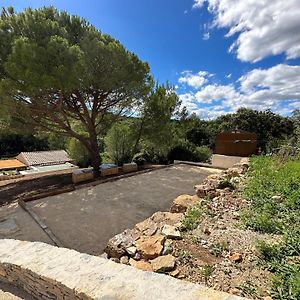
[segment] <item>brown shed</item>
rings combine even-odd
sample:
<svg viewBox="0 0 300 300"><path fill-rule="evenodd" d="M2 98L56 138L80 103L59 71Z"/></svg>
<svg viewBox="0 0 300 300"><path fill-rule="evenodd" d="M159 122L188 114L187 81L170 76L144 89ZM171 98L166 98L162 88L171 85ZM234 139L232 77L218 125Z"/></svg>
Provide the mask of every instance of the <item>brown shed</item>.
<svg viewBox="0 0 300 300"><path fill-rule="evenodd" d="M237 156L249 156L257 152L257 135L254 133L243 131L229 131L225 132L222 132L216 135L216 142L215 153L218 154Z"/></svg>

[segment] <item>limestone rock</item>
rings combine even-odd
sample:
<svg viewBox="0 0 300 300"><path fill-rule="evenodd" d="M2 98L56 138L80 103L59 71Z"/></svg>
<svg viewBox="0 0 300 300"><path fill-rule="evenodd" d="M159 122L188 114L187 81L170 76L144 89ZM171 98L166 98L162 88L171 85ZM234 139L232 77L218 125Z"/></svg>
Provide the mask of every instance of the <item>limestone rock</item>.
<svg viewBox="0 0 300 300"><path fill-rule="evenodd" d="M234 168L230 168L226 171L226 175L227 173L228 177L232 178L235 177L240 177L241 173L241 169L234 167L236 168L232 167Z"/></svg>
<svg viewBox="0 0 300 300"><path fill-rule="evenodd" d="M157 225L154 221L149 218L135 225L135 228L142 232L145 235L150 236L154 234L157 230Z"/></svg>
<svg viewBox="0 0 300 300"><path fill-rule="evenodd" d="M136 247L138 252L141 256L141 258L146 259L153 259L157 257L162 253L165 237L161 235L155 235L157 236L153 236L147 237L149 236L143 236L138 240L136 242Z"/></svg>
<svg viewBox="0 0 300 300"><path fill-rule="evenodd" d="M170 211L174 213L183 213L191 206L193 206L199 203L200 198L196 195L193 196L189 195L181 195L174 199L174 200L172 205Z"/></svg>
<svg viewBox="0 0 300 300"><path fill-rule="evenodd" d="M134 242L139 236L139 234L134 230L130 230L128 229L115 236L109 240L107 245L105 249L104 250L107 254L109 258L112 257L119 258L124 255L126 254L126 248L131 247L134 243Z"/></svg>
<svg viewBox="0 0 300 300"><path fill-rule="evenodd" d="M239 212L235 211L232 213L232 218L236 220L240 219L240 215Z"/></svg>
<svg viewBox="0 0 300 300"><path fill-rule="evenodd" d="M172 240L166 240L164 244L164 246L163 250L162 255L165 255L172 254L173 251Z"/></svg>
<svg viewBox="0 0 300 300"><path fill-rule="evenodd" d="M242 254L237 252L233 252L235 253L232 253L229 257L230 260L234 262L238 262L242 261Z"/></svg>
<svg viewBox="0 0 300 300"><path fill-rule="evenodd" d="M126 256L122 256L120 259L120 263L125 264L129 264L129 258Z"/></svg>
<svg viewBox="0 0 300 300"><path fill-rule="evenodd" d="M200 184L202 185L197 185L194 187L196 192L196 194L199 198L203 198L208 197L211 199L213 199L217 194L215 188L208 185Z"/></svg>
<svg viewBox="0 0 300 300"><path fill-rule="evenodd" d="M126 248L126 251L130 256L134 256L135 255L137 250L135 246L131 246L131 247Z"/></svg>
<svg viewBox="0 0 300 300"><path fill-rule="evenodd" d="M172 271L168 274L171 275L173 277L177 277L180 273L181 272L177 269L176 269Z"/></svg>
<svg viewBox="0 0 300 300"><path fill-rule="evenodd" d="M282 202L282 196L278 195L275 195L271 197L272 200L278 203Z"/></svg>
<svg viewBox="0 0 300 300"><path fill-rule="evenodd" d="M156 212L151 216L151 220L152 220L160 226L158 227L165 225L165 224L169 225L173 225L173 226L178 223L183 219L183 213L179 213L163 212Z"/></svg>
<svg viewBox="0 0 300 300"><path fill-rule="evenodd" d="M147 262L142 260L138 261L135 260L131 258L130 257L129 264L132 266L138 269L146 271L153 271L152 268L151 264Z"/></svg>
<svg viewBox="0 0 300 300"><path fill-rule="evenodd" d="M137 251L133 257L134 260L140 260L141 258L141 256Z"/></svg>
<svg viewBox="0 0 300 300"><path fill-rule="evenodd" d="M220 174L210 174L212 175L208 175L205 180L207 181L216 180L218 179L219 175Z"/></svg>
<svg viewBox="0 0 300 300"><path fill-rule="evenodd" d="M175 268L175 264L176 260L175 257L169 254L170 255L162 256L158 257L150 261L152 268L154 272L163 273L170 271L171 271Z"/></svg>
<svg viewBox="0 0 300 300"><path fill-rule="evenodd" d="M167 224L163 226L162 230L162 234L166 236L167 238L174 239L180 239L182 238L181 235L180 231L174 226L170 225L167 225Z"/></svg>

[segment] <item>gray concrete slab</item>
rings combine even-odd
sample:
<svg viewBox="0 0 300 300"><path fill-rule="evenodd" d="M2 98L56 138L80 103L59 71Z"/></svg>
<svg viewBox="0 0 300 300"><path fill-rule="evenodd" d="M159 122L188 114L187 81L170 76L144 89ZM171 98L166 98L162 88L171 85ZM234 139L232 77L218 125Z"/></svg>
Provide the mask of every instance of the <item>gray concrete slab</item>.
<svg viewBox="0 0 300 300"><path fill-rule="evenodd" d="M153 171L149 173L145 173L92 187L79 190L34 201L27 203L44 221L63 244L66 247L75 249L79 251L97 255L101 254L109 238L122 231L127 228L133 227L136 223L141 221L148 217L157 211L168 211L172 201L176 196L186 193L194 193L193 186L200 183L208 174L216 172L215 170L183 165L178 165L167 168Z"/></svg>
<svg viewBox="0 0 300 300"><path fill-rule="evenodd" d="M215 155L212 155L211 163L212 161L212 166L218 168L222 168L226 169L231 167L235 164L240 162L243 157L237 156L230 156L226 155L214 154Z"/></svg>
<svg viewBox="0 0 300 300"><path fill-rule="evenodd" d="M53 244L52 242L45 233L33 219L29 216L27 212L22 209L16 202L15 202L8 205L0 207L0 239L5 238L9 238L22 240L33 241L39 241L51 244Z"/></svg>

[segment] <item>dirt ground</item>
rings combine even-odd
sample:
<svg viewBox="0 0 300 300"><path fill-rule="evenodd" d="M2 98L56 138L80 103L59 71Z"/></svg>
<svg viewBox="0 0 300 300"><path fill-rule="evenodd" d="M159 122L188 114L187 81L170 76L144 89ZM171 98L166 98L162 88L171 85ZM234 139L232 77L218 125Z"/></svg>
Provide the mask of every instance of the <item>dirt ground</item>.
<svg viewBox="0 0 300 300"><path fill-rule="evenodd" d="M170 167L132 176L111 182L107 182L93 187L79 189L75 191L33 201L27 203L40 217L62 243L64 247L75 249L79 251L97 255L101 254L109 238L145 219L157 211L168 211L172 200L180 194L194 193L193 186L202 182L205 177L212 173L216 173L215 169L196 167L184 165L175 165ZM17 231L4 235L0 233L0 238L14 238L22 240L39 241L51 243L48 237L24 210L16 204L0 207L0 221L9 218L14 219L18 227Z"/></svg>
<svg viewBox="0 0 300 300"><path fill-rule="evenodd" d="M256 249L257 241L262 241L277 242L281 237L271 234L266 234L244 229L240 221L240 210L247 205L247 201L243 199L238 191L230 191L225 189L221 196L215 198L202 206L207 211L197 229L183 233L183 240L176 241L174 245L176 255L179 259L178 269L182 277L186 280L196 283L202 283L215 289L246 297L253 299L261 299L269 295L270 278L271 274L259 266L259 254ZM233 256L237 256L236 260Z"/></svg>
<svg viewBox="0 0 300 300"><path fill-rule="evenodd" d="M23 197L29 197L37 195L44 192L47 190L48 192L62 188L65 188L72 185L72 174L68 171L64 171L56 174L39 176L35 175L26 176L26 177L13 180L0 181L0 206L6 204L10 203Z"/></svg>

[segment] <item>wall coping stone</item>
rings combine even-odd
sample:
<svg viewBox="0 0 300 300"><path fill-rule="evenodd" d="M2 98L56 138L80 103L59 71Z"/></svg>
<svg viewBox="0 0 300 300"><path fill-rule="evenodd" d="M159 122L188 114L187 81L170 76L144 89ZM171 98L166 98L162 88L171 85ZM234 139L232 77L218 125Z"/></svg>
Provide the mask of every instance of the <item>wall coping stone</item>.
<svg viewBox="0 0 300 300"><path fill-rule="evenodd" d="M39 299L75 299L120 300L157 300L161 299L172 300L178 299L183 300L238 300L243 298L214 290L201 285L183 281L165 275L142 271L126 265L119 264L103 258L89 255L65 248L60 248L39 242L32 242L7 239L0 239L0 280L11 282L28 291L33 291L33 295Z"/></svg>

